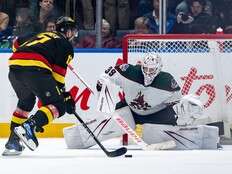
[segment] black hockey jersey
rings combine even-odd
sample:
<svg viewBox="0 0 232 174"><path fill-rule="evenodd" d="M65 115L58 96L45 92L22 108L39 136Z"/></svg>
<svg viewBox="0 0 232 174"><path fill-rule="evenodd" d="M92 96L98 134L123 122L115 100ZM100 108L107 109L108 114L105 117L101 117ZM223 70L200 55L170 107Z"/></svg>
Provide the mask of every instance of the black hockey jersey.
<svg viewBox="0 0 232 174"><path fill-rule="evenodd" d="M74 56L72 44L61 34L57 32L43 32L45 33L40 33L28 39L22 38L18 38L14 43L14 48L15 52L12 55L9 60L9 66L12 67L38 67L46 69L52 72L52 74L56 81L64 85L64 78L66 74L67 66Z"/></svg>

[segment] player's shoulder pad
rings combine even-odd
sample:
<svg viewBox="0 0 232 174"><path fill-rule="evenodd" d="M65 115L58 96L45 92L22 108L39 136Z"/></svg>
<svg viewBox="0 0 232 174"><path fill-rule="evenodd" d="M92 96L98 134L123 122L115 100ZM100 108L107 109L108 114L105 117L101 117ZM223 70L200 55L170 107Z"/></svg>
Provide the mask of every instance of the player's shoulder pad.
<svg viewBox="0 0 232 174"><path fill-rule="evenodd" d="M17 38L17 41L19 45L20 46L30 39L31 38L37 34L34 33L28 33L24 35L21 35L21 36Z"/></svg>
<svg viewBox="0 0 232 174"><path fill-rule="evenodd" d="M143 82L143 76L141 70L141 66L139 65L123 64L121 65L117 65L115 68L120 74L126 78L138 83L142 84Z"/></svg>
<svg viewBox="0 0 232 174"><path fill-rule="evenodd" d="M115 68L119 71L125 72L129 67L131 65L127 64L120 64L122 65L117 65Z"/></svg>
<svg viewBox="0 0 232 174"><path fill-rule="evenodd" d="M127 75L131 76L133 74L137 74L137 72L142 68L140 68L137 66L136 66L129 64L122 64L120 65L116 65L115 68L121 75L127 76Z"/></svg>
<svg viewBox="0 0 232 174"><path fill-rule="evenodd" d="M132 70L132 72L137 70L139 68L136 68L136 66L129 64L120 64L122 65L117 65L116 64L115 69L121 73L126 72L131 72Z"/></svg>
<svg viewBox="0 0 232 174"><path fill-rule="evenodd" d="M180 87L174 78L170 73L161 71L157 76L152 84L152 86L153 86L160 89L171 91L179 91L180 89Z"/></svg>

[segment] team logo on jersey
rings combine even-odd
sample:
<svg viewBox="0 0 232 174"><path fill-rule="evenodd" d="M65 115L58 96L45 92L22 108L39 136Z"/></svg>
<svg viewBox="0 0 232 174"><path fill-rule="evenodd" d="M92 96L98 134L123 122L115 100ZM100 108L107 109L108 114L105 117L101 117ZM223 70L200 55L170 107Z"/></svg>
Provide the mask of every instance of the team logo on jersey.
<svg viewBox="0 0 232 174"><path fill-rule="evenodd" d="M129 66L128 64L123 64L118 67L123 71L126 71Z"/></svg>
<svg viewBox="0 0 232 174"><path fill-rule="evenodd" d="M151 108L151 106L145 101L144 100L144 96L141 91L137 94L137 95L135 99L133 99L132 103L131 101L129 105L135 109L139 110L143 110L145 111Z"/></svg>
<svg viewBox="0 0 232 174"><path fill-rule="evenodd" d="M171 88L174 89L178 88L179 86L176 81L175 79L171 79Z"/></svg>

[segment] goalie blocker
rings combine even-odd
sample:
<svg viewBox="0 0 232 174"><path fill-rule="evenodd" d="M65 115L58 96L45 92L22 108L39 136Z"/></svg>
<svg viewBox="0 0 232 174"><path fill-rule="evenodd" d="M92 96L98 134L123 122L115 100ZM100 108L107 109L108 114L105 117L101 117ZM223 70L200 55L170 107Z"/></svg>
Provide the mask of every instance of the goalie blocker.
<svg viewBox="0 0 232 174"><path fill-rule="evenodd" d="M186 126L178 126L155 124L143 124L141 127L142 132L140 134L143 140L148 144L154 144L174 140L176 144L175 149L181 150L200 149L217 149L217 147L219 140L218 128L213 126L204 125ZM99 116L91 120L86 123L90 129L94 132L95 136L101 141L117 137L123 135L124 133L115 121L111 117L107 118L104 118L103 115L99 115ZM75 125L75 126L64 128L64 137L68 148L75 149L85 149L95 145L95 141L89 136L88 132L84 129L82 125ZM128 106L114 111L118 114L125 120L132 129L135 129L136 126Z"/></svg>

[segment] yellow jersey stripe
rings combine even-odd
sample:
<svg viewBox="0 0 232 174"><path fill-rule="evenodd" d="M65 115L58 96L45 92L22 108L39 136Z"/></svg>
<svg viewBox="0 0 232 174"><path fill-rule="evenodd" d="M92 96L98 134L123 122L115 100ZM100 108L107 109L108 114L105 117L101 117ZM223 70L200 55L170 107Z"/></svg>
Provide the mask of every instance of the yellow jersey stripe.
<svg viewBox="0 0 232 174"><path fill-rule="evenodd" d="M11 120L12 121L15 123L20 124L24 123L27 119L28 118L23 119L25 118L20 118L13 116Z"/></svg>
<svg viewBox="0 0 232 174"><path fill-rule="evenodd" d="M9 65L13 65L26 66L32 66L41 67L47 69L52 72L52 69L44 63L40 61L34 60L9 60Z"/></svg>
<svg viewBox="0 0 232 174"><path fill-rule="evenodd" d="M50 123L54 120L52 112L46 107L42 106L39 110L43 112L44 112L48 119L48 123Z"/></svg>
<svg viewBox="0 0 232 174"><path fill-rule="evenodd" d="M52 76L53 76L55 80L63 84L65 83L65 77L55 72L52 72Z"/></svg>

